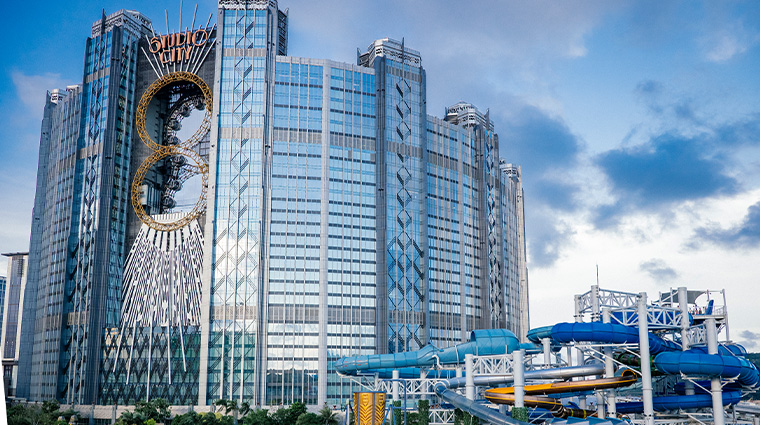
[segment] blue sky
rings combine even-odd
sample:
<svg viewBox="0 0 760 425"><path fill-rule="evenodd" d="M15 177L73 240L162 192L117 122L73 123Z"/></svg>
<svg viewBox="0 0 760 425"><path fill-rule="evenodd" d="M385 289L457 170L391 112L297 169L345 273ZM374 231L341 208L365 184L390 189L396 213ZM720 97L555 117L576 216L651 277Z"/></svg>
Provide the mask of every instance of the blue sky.
<svg viewBox="0 0 760 425"><path fill-rule="evenodd" d="M478 1L466 6L457 1L417 2L395 0L380 2L280 0L280 8L290 8L289 54L354 62L357 48L364 50L375 38L405 38L407 45L421 52L427 73L428 113L441 116L444 107L464 99L490 111L500 137L503 157L523 167L531 292L531 324L539 326L572 319L573 294L585 292L595 282L597 263L601 287L635 292L648 291L650 296L680 285L696 289L726 289L731 321L731 338L745 343L751 351L760 351L760 325L756 297L745 297L757 287L760 255L760 48L760 3L749 1L625 1ZM8 41L2 44L0 96L0 252L27 250L35 181L41 112L46 90L81 82L84 42L95 19L122 8L137 9L153 20L157 31L165 31L164 7L169 9L170 26L176 26L181 2L121 1L77 1L49 3L32 11L20 3L3 4ZM203 1L197 5L203 20L215 9L215 2ZM184 2L184 16L187 21L195 3Z"/></svg>

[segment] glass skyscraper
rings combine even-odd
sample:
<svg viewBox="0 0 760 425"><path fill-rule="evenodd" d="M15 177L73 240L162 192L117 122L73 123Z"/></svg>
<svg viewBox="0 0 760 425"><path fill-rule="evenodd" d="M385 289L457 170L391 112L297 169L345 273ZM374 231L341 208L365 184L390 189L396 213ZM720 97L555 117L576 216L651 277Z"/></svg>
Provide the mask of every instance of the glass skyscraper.
<svg viewBox="0 0 760 425"><path fill-rule="evenodd" d="M1 255L8 257L8 278L0 278L2 284L4 320L1 327L0 340L0 349L3 373L3 383L6 396L15 396L19 378L24 373L19 367L20 353L22 309L25 291L28 280L28 253L6 253Z"/></svg>
<svg viewBox="0 0 760 425"><path fill-rule="evenodd" d="M393 39L376 40L351 64L288 55L288 16L274 0L220 0L215 22L168 34L156 34L149 20L137 12L123 10L98 20L87 43L83 83L49 95L43 128L25 308L37 321L21 326L27 333L30 370L39 369L18 393L35 400L53 398L72 403L128 404L144 398L164 397L174 404L209 404L218 399L246 400L253 405L277 405L300 401L312 405L341 404L356 387L333 372L333 363L342 356L415 350L429 343L444 346L466 340L473 329L500 327L522 334L527 327L527 279L520 169L501 165L499 140L489 115L462 101L446 109L443 119L428 115L426 105L426 74L420 53ZM200 199L190 211L182 206L181 191L191 185L193 176L201 176ZM192 110L205 111L199 130L190 136L179 131Z"/></svg>

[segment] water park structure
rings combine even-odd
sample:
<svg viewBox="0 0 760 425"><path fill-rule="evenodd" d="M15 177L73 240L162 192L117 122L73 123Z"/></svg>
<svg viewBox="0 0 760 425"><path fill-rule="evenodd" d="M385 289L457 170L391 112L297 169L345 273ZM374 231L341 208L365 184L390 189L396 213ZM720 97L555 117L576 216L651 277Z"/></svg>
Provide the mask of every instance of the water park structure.
<svg viewBox="0 0 760 425"><path fill-rule="evenodd" d="M353 379L372 395L358 392L354 398L352 423L378 425L394 423L394 417L405 419L423 399L429 407L429 424L453 424L455 415L497 425L535 423L558 424L662 424L695 423L721 425L728 424L760 424L760 406L741 401L760 387L760 372L746 357L747 350L730 340L728 316L724 291L690 290L685 287L672 289L649 301L646 293L633 293L601 289L595 284L588 292L575 296L575 316L573 321L532 329L523 342L506 329L474 330L467 342L443 349L429 345L413 352L345 357L336 362L336 370L346 379Z"/></svg>

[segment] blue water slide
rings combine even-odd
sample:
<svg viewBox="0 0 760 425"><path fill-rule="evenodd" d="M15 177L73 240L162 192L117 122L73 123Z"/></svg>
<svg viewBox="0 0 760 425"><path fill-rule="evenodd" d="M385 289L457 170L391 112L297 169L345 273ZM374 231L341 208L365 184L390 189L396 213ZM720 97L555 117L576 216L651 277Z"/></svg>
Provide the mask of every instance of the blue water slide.
<svg viewBox="0 0 760 425"><path fill-rule="evenodd" d="M527 336L528 340L536 344L540 344L542 339L547 338L552 338L552 330L553 326L544 326L542 327L534 328L528 331Z"/></svg>
<svg viewBox="0 0 760 425"><path fill-rule="evenodd" d="M726 378L736 378L739 384L747 387L756 388L760 382L760 374L754 364L745 358L740 356L715 354L707 354L698 349L690 350L680 352L666 352L658 354L654 360L654 364L657 369L667 374L681 374Z"/></svg>
<svg viewBox="0 0 760 425"><path fill-rule="evenodd" d="M553 326L551 331L552 339L560 343L579 342L594 342L618 344L633 343L639 343L639 333L637 328L612 323L590 322L582 322L580 323L559 323ZM678 344L668 341L650 333L649 338L650 353L654 355L662 352L680 350L681 348Z"/></svg>
<svg viewBox="0 0 760 425"><path fill-rule="evenodd" d="M653 407L655 411L665 411L683 409L706 408L712 406L712 398L710 394L706 393L691 395L678 395L653 397ZM621 414L634 413L639 413L643 411L643 402L618 402L616 405L616 411ZM723 406L737 404L741 399L742 394L741 391L725 391L722 393L723 401Z"/></svg>
<svg viewBox="0 0 760 425"><path fill-rule="evenodd" d="M746 351L742 346L735 344L719 345L719 354L707 354L706 346L698 346L686 351L680 351L679 345L649 333L650 352L655 355L654 366L660 371L667 374L681 374L728 378L737 378L740 384L747 387L757 387L760 382L760 375L754 365L745 358ZM637 328L609 323L592 322L588 323L560 323L552 327L551 334L554 340L565 343L573 342L632 343L639 343L639 334Z"/></svg>
<svg viewBox="0 0 760 425"><path fill-rule="evenodd" d="M437 348L432 345L428 345L417 351L389 354L363 355L339 359L335 364L335 369L342 374L352 375L360 373L384 373L395 369L431 366L438 364L454 364L463 363L466 354L481 355L481 356L507 354L520 347L520 343L514 333L505 329L472 330L469 342L442 349Z"/></svg>

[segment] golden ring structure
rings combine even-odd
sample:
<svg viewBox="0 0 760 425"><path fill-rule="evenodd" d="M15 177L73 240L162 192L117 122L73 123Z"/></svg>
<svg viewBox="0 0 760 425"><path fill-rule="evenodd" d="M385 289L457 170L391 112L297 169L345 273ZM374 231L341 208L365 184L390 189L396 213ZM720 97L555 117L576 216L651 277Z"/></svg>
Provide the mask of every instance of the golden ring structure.
<svg viewBox="0 0 760 425"><path fill-rule="evenodd" d="M136 173L132 186L131 196L134 211L143 223L156 230L165 231L171 231L184 227L205 211L208 180L208 166L202 157L192 149L209 132L212 109L212 92L206 83L197 75L187 72L175 72L166 75L155 81L142 96L136 112L136 124L139 137L154 152L141 164ZM140 190L144 179L151 167L159 161L169 157L179 155L187 157L191 160L189 169L202 176L201 194L193 209L178 220L166 223L157 221L146 212L140 200L141 196ZM146 115L149 104L155 95L162 89L172 84L184 82L194 83L201 91L206 105L204 118L198 130L187 140L177 145L160 145L151 139L146 129Z"/></svg>

